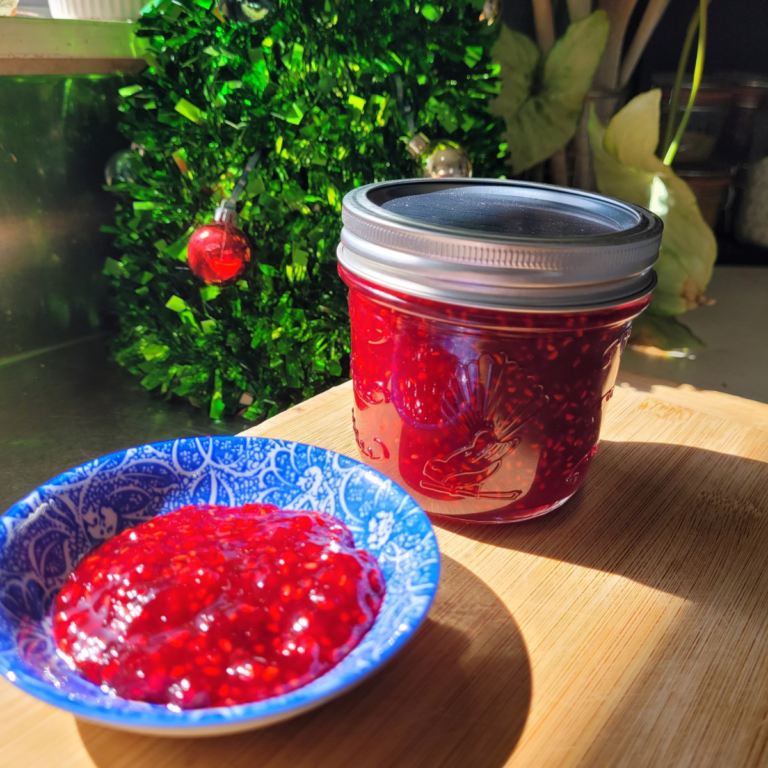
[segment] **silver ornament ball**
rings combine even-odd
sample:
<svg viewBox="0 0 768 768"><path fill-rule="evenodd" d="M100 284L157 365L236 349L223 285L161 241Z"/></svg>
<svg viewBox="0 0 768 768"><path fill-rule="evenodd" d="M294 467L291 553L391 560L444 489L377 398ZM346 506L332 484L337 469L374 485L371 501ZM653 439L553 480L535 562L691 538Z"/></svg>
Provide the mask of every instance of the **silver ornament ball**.
<svg viewBox="0 0 768 768"><path fill-rule="evenodd" d="M468 153L457 143L445 140L432 143L425 154L424 167L424 178L467 178L472 177L472 164Z"/></svg>
<svg viewBox="0 0 768 768"><path fill-rule="evenodd" d="M491 26L498 22L501 17L502 11L502 0L486 0L483 6L482 12L480 16L480 21L485 21L490 26Z"/></svg>
<svg viewBox="0 0 768 768"><path fill-rule="evenodd" d="M106 163L104 174L107 185L111 186L115 184L130 182L135 180L136 163L140 161L133 149L123 149L113 154Z"/></svg>

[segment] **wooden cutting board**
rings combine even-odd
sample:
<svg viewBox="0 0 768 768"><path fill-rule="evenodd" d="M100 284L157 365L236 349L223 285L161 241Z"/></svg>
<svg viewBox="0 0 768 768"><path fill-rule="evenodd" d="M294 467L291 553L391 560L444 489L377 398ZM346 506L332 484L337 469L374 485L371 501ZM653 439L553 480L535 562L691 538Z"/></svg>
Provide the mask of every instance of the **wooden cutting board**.
<svg viewBox="0 0 768 768"><path fill-rule="evenodd" d="M440 525L436 529L443 556L443 580L425 628L387 669L352 693L312 713L263 731L209 740L169 740L125 734L85 724L34 701L8 685L0 685L0 763L4 768L97 767L102 768L381 768L621 767L738 767L768 764L768 406L716 393L703 393L642 377L624 376L610 405L601 446L585 487L562 510L538 520L506 526ZM357 456L350 421L352 393L347 383L244 433L299 440Z"/></svg>

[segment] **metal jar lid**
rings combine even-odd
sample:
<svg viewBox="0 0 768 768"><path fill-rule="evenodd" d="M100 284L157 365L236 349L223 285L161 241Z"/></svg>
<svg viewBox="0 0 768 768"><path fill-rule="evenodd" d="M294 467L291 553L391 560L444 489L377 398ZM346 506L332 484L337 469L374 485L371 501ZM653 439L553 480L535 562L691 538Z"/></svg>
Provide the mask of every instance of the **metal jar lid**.
<svg viewBox="0 0 768 768"><path fill-rule="evenodd" d="M588 192L526 182L484 179L416 179L379 183L358 188L347 194L343 202L343 228L337 253L340 264L351 273L380 286L409 295L459 305L483 308L552 311L597 309L640 298L651 292L656 280L652 267L657 259L663 229L660 218L640 207Z"/></svg>

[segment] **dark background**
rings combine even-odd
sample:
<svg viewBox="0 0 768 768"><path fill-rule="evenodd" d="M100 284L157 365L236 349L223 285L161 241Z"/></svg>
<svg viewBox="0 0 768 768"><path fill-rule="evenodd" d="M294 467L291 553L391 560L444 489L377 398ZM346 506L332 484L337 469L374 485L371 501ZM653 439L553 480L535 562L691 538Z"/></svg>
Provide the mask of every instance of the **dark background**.
<svg viewBox="0 0 768 768"><path fill-rule="evenodd" d="M710 73L745 71L768 74L768 2L764 0L711 0L708 13L708 25L706 71ZM676 69L687 27L693 13L699 4L698 0L671 0L669 5L651 40L639 65L632 86L637 93L650 87L652 73L658 71L672 71ZM504 21L512 27L534 37L532 3L518 0L505 0L503 11ZM568 23L567 7L564 0L554 0L559 35ZM639 0L628 33L630 38L647 5L647 0ZM695 46L688 66L692 72L695 56Z"/></svg>

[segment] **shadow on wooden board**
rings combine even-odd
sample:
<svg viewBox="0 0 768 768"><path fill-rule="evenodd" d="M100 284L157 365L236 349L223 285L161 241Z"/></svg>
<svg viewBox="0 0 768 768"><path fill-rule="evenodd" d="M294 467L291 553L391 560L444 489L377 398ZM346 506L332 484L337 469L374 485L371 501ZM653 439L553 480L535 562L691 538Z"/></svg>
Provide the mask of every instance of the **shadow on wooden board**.
<svg viewBox="0 0 768 768"><path fill-rule="evenodd" d="M486 584L450 558L443 556L441 585L436 601L424 626L401 654L384 671L352 692L311 713L265 729L232 736L203 739L167 739L123 733L80 722L77 726L86 748L98 768L333 768L450 767L461 768L499 768L505 765L522 732L530 706L532 685L529 659L521 633L506 607Z"/></svg>
<svg viewBox="0 0 768 768"><path fill-rule="evenodd" d="M440 521L437 525L477 541L617 574L696 603L718 602L729 591L729 609L736 609L741 605L748 614L756 606L768 622L768 570L765 566L768 549L768 463L693 447L660 443L603 441L585 483L573 499L560 510L543 517L513 525L489 526L453 524Z"/></svg>
<svg viewBox="0 0 768 768"><path fill-rule="evenodd" d="M698 768L766 765L768 754L765 685L768 678L768 566L768 462L681 445L603 441L584 488L562 510L543 518L511 526L492 527L439 525L482 542L619 575L675 597L676 614L654 643L652 652L639 668L637 675L576 764L583 768L694 766ZM699 716L704 701L711 718ZM603 664L627 663L606 658Z"/></svg>

